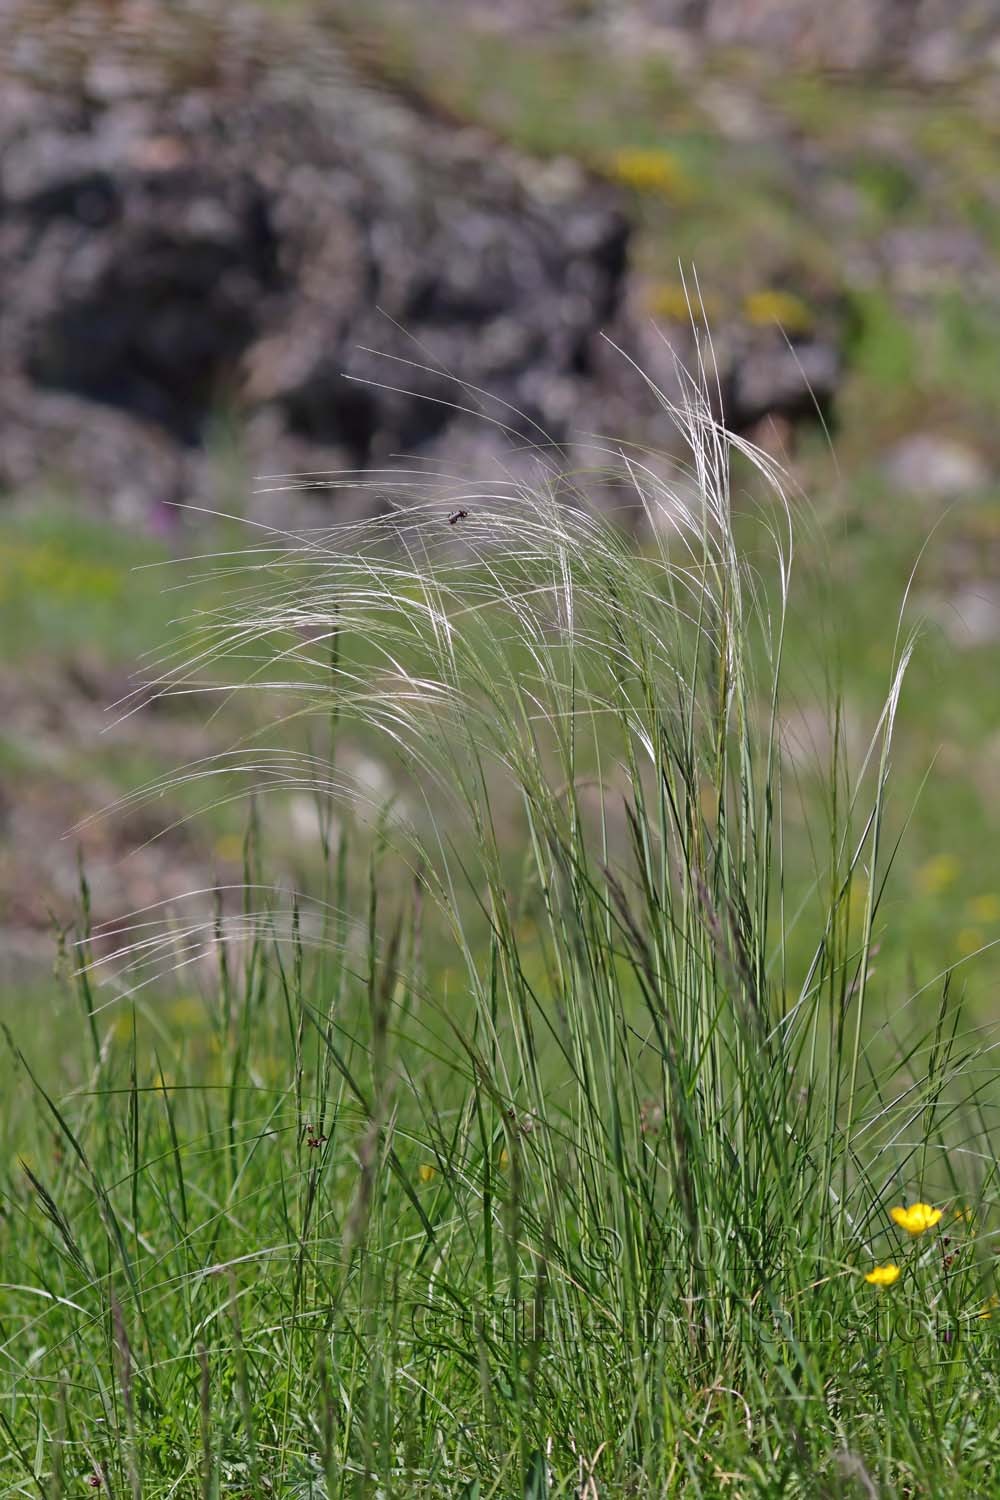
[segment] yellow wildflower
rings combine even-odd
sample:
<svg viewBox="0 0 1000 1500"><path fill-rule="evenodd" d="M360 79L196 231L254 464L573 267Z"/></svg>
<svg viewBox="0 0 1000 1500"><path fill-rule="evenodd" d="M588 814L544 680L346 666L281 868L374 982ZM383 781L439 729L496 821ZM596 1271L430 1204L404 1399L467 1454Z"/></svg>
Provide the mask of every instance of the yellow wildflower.
<svg viewBox="0 0 1000 1500"><path fill-rule="evenodd" d="M916 880L919 887L925 894L932 895L939 894L953 884L958 877L961 868L958 860L953 854L939 853L926 861L916 872Z"/></svg>
<svg viewBox="0 0 1000 1500"><path fill-rule="evenodd" d="M214 843L214 852L217 858L226 863L236 864L242 862L244 854L244 841L242 837L233 833L221 835Z"/></svg>
<svg viewBox="0 0 1000 1500"><path fill-rule="evenodd" d="M194 1029L206 1026L207 1018L205 1004L198 994L190 993L176 997L169 1002L166 1008L166 1014L171 1024L184 1029Z"/></svg>
<svg viewBox="0 0 1000 1500"><path fill-rule="evenodd" d="M743 312L748 321L757 326L779 325L788 334L807 332L813 325L814 320L810 310L803 300L792 293L774 289L766 289L751 293L744 299Z"/></svg>
<svg viewBox="0 0 1000 1500"><path fill-rule="evenodd" d="M865 1275L865 1281L870 1284L881 1287L887 1287L893 1285L900 1275L900 1269L897 1265L890 1263L882 1266L876 1266Z"/></svg>
<svg viewBox="0 0 1000 1500"><path fill-rule="evenodd" d="M688 295L681 283L661 283L649 289L646 300L650 313L655 318L688 324L691 315Z"/></svg>
<svg viewBox="0 0 1000 1500"><path fill-rule="evenodd" d="M890 1216L897 1225L911 1235L916 1236L935 1226L942 1217L942 1210L934 1208L928 1204L919 1202L906 1207L893 1207L890 1211Z"/></svg>
<svg viewBox="0 0 1000 1500"><path fill-rule="evenodd" d="M625 148L615 153L611 165L612 174L626 186L638 192L657 193L670 198L685 199L691 196L692 182L672 152L661 149Z"/></svg>
<svg viewBox="0 0 1000 1500"><path fill-rule="evenodd" d="M428 1183L433 1180L436 1174L436 1168L432 1165L428 1163L422 1163L418 1169L418 1178L423 1183Z"/></svg>
<svg viewBox="0 0 1000 1500"><path fill-rule="evenodd" d="M959 931L956 938L956 949L962 956L967 957L979 951L984 945L983 933L979 928L967 927Z"/></svg>
<svg viewBox="0 0 1000 1500"><path fill-rule="evenodd" d="M970 912L977 922L990 923L1000 921L1000 896L990 893L975 897L969 904Z"/></svg>
<svg viewBox="0 0 1000 1500"><path fill-rule="evenodd" d="M987 1299L978 1315L981 1318L990 1318L993 1314L1000 1304L1000 1298L997 1294L993 1294Z"/></svg>
<svg viewBox="0 0 1000 1500"><path fill-rule="evenodd" d="M660 281L650 284L644 291L643 298L646 309L654 319L690 324L692 320L698 325L719 315L720 309L719 303L709 296L702 297L696 289L687 290L681 282Z"/></svg>

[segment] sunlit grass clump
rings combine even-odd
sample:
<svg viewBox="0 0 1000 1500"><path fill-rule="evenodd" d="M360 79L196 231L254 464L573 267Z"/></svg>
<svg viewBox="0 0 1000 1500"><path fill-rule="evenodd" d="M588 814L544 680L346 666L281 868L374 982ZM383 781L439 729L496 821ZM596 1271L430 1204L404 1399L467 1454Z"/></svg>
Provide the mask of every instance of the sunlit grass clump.
<svg viewBox="0 0 1000 1500"><path fill-rule="evenodd" d="M781 664L792 538L778 470L718 426L695 388L675 417L692 451L685 505L637 458L621 461L634 501L656 516L658 544L640 551L577 494L496 482L329 532L271 536L233 560L231 604L195 618L165 655L155 680L162 694L202 692L221 715L231 693L276 692L284 715L270 731L148 789L150 797L191 782L251 796L242 885L80 935L81 1047L22 1067L4 1189L0 1420L9 1493L258 1496L983 1495L997 1435L992 1325L995 1165L991 1143L993 1079L946 980L915 1003L881 987L872 934L892 856L885 818L893 729L911 643L902 637L867 753L849 779L835 713L825 823L803 840L781 772ZM269 883L266 829L292 794L312 799L317 876L300 892ZM752 566L735 541L728 470L734 446L774 490L753 531Z"/></svg>

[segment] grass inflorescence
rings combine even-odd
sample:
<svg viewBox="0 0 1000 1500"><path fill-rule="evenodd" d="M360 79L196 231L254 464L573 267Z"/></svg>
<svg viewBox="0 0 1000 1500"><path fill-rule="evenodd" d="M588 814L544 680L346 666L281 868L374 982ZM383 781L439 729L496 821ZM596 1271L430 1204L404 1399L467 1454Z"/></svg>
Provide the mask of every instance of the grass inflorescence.
<svg viewBox="0 0 1000 1500"><path fill-rule="evenodd" d="M205 693L217 715L232 694L261 691L282 704L281 723L147 788L150 798L179 783L251 796L241 883L91 930L86 909L69 962L82 1013L72 1055L45 1058L9 1034L18 1115L8 1121L0 1232L0 1457L5 1495L339 1496L983 1495L995 1447L993 1082L987 1042L967 1028L947 974L910 1000L881 987L874 935L894 852L887 817L893 732L912 642L901 633L868 750L849 771L834 714L825 825L803 841L782 776L782 649L793 534L777 468L720 427L695 387L675 416L691 446L689 499L682 506L638 455L622 459L622 479L657 520L658 543L639 550L576 493L498 483L329 532L277 535L232 560L229 601L195 615L152 675L159 694ZM307 892L268 882L265 804L293 794L314 807L314 879ZM754 518L753 566L737 542L728 475L734 446L774 490Z"/></svg>

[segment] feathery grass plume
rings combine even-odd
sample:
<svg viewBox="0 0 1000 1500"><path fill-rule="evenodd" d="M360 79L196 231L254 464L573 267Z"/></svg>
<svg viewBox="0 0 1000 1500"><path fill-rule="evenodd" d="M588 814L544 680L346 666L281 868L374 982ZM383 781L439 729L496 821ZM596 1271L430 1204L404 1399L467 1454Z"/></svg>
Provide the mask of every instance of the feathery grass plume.
<svg viewBox="0 0 1000 1500"><path fill-rule="evenodd" d="M885 805L895 715L911 643L902 639L868 753L810 871L793 864L779 751L781 659L792 557L791 519L780 469L718 423L702 370L676 403L649 387L689 444L690 503L669 492L651 459L622 452L619 474L656 525L640 548L586 501L584 476L489 483L407 498L367 522L264 539L225 563L234 587L228 604L191 620L141 691L204 696L218 714L233 695L255 695L279 717L226 751L149 786L149 797L202 785L209 800L252 794L259 819L242 886L87 932L88 973L155 1020L155 995L191 974L208 990L217 1026L202 1064L183 1038L164 1087L159 1037L148 1091L134 1045L125 1097L127 1190L115 1175L116 1052L102 1043L89 1087L108 1107L76 1128L103 1143L93 1162L47 1094L37 1106L67 1133L85 1168L55 1188L31 1176L60 1262L46 1325L58 1348L92 1349L109 1257L127 1266L136 1434L145 1494L180 1461L166 1419L182 1386L200 1410L201 1452L189 1460L191 1484L204 1495L251 1477L276 1493L583 1494L758 1493L818 1494L845 1456L916 1483L936 1472L919 1432L936 1415L932 1386L913 1384L921 1353L903 1343L884 1351L875 1304L858 1270L880 1260L899 1191L986 1206L996 1169L968 1142L985 1139L986 1082L972 1071L947 992L937 1026L894 1055L872 1015L871 951L885 874ZM314 799L317 831L313 895L266 884L269 843L291 795ZM974 1253L953 1264L914 1257L902 1288L926 1317L984 1305ZM772 493L750 518L734 516L729 465L735 454Z"/></svg>

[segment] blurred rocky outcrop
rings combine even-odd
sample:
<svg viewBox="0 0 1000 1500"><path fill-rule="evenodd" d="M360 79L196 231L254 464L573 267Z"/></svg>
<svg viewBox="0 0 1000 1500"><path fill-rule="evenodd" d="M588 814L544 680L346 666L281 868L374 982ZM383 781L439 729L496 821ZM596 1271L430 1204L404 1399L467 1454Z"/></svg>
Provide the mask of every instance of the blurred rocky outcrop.
<svg viewBox="0 0 1000 1500"><path fill-rule="evenodd" d="M248 419L252 461L269 472L384 466L403 453L442 461L452 429L472 420L454 407L478 408L528 441L543 430L559 442L594 400L594 346L602 329L614 327L623 285L628 227L612 193L568 165L543 168L365 85L326 32L303 21L282 24L254 9L195 4L25 2L0 13L0 486L21 485L51 471L131 509L139 498L180 499L198 484L198 454L208 420L222 408Z"/></svg>
<svg viewBox="0 0 1000 1500"><path fill-rule="evenodd" d="M478 467L500 448L513 469L525 448L551 440L556 458L583 433L643 436L641 415L656 404L605 333L669 386L672 361L628 293L628 222L616 191L568 161L536 162L369 80L320 19L281 20L259 8L200 0L9 0L0 10L0 490L51 480L91 494L120 516L168 515L171 502L214 503L211 467L204 458L206 432L221 413L236 415L254 472L276 475L350 471L368 478L337 490L339 514L372 507L371 471L415 464L425 472ZM778 411L793 416L830 401L840 369L835 345L807 340L792 351L775 332L730 337L718 329L728 419L737 426Z"/></svg>

